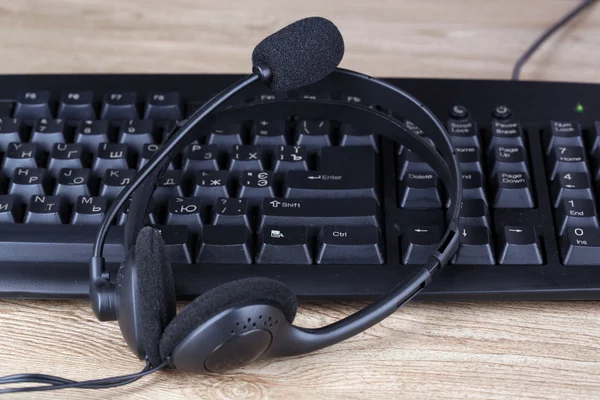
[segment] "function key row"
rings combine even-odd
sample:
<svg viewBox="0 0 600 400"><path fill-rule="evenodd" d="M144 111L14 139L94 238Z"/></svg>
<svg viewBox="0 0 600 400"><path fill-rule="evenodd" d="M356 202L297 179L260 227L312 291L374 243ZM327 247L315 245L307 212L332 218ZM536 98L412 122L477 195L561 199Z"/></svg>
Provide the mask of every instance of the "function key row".
<svg viewBox="0 0 600 400"><path fill-rule="evenodd" d="M97 119L125 120L142 118L160 120L178 120L183 118L183 105L178 92L157 92L148 94L142 106L136 92L109 92L105 93L99 105L96 99L94 93L90 91L69 91L61 93L57 104L52 104L50 91L43 91L20 92L15 100L13 114L14 118L32 119L57 117L57 118L78 120Z"/></svg>

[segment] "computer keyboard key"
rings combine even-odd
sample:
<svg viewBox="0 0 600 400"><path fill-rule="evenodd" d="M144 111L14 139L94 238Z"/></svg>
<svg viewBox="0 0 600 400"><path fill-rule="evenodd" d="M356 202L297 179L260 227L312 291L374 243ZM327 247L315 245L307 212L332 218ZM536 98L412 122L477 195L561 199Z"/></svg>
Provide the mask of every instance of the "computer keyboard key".
<svg viewBox="0 0 600 400"><path fill-rule="evenodd" d="M226 153L230 151L233 146L239 145L243 145L243 132L241 124L232 124L227 126L219 127L212 129L207 138L207 144L212 144L216 145L221 153Z"/></svg>
<svg viewBox="0 0 600 400"><path fill-rule="evenodd" d="M199 197L207 200L211 205L218 197L230 197L230 189L228 185L229 175L227 171L201 171L196 173L195 178L195 184L191 194L195 197Z"/></svg>
<svg viewBox="0 0 600 400"><path fill-rule="evenodd" d="M190 144L184 152L183 166L186 176L192 175L198 171L219 171L218 154L218 147L215 145L206 145Z"/></svg>
<svg viewBox="0 0 600 400"><path fill-rule="evenodd" d="M306 147L309 152L316 152L323 147L327 147L332 145L331 138L331 125L329 121L321 120L299 120L296 125L294 145L301 145Z"/></svg>
<svg viewBox="0 0 600 400"><path fill-rule="evenodd" d="M373 174L351 173L332 174L328 173L307 171L288 171L285 177L284 184L284 197L289 198L312 198L316 199L333 198L372 198L377 199Z"/></svg>
<svg viewBox="0 0 600 400"><path fill-rule="evenodd" d="M476 199L472 200L466 199L462 201L459 213L460 221L461 226L481 226L490 228L490 219L486 203L481 199Z"/></svg>
<svg viewBox="0 0 600 400"><path fill-rule="evenodd" d="M469 172L462 174L463 195L463 199L481 199L486 201L486 195L483 180L483 175L479 172Z"/></svg>
<svg viewBox="0 0 600 400"><path fill-rule="evenodd" d="M442 199L440 193L441 187L438 179L435 174L419 173L408 173L399 181L398 189L399 207L404 208L442 208Z"/></svg>
<svg viewBox="0 0 600 400"><path fill-rule="evenodd" d="M36 195L43 196L49 193L50 189L50 183L46 178L46 174L44 169L30 168L17 168L13 173L8 190L8 194L12 194L16 196L19 201L24 204L28 202L31 197Z"/></svg>
<svg viewBox="0 0 600 400"><path fill-rule="evenodd" d="M494 148L492 156L492 175L496 176L502 173L518 173L522 172L524 173L528 172L524 148L520 146L499 146Z"/></svg>
<svg viewBox="0 0 600 400"><path fill-rule="evenodd" d="M384 255L381 246L381 241L379 229L374 226L354 227L324 226L318 238L318 248L315 259L316 264L383 264L384 260Z"/></svg>
<svg viewBox="0 0 600 400"><path fill-rule="evenodd" d="M53 262L61 264L70 263L79 263L83 264L88 262L98 230L97 226L71 225L67 224L55 225L37 225L33 230L30 225L22 224L10 225L10 229L0 229L0 262ZM187 228L183 226L158 226L165 243L168 256L172 263L191 263L191 255ZM109 230L103 255L108 263L120 263L125 255L123 249L123 227L115 227ZM29 241L23 243L22 238L24 234L28 235Z"/></svg>
<svg viewBox="0 0 600 400"><path fill-rule="evenodd" d="M21 132L21 127L20 120L12 118L4 117L0 117L0 152L7 152L9 143L19 143L22 141Z"/></svg>
<svg viewBox="0 0 600 400"><path fill-rule="evenodd" d="M352 146L348 147L326 147L321 149L319 153L318 171L320 172L338 175L354 176L360 179L365 179L374 180L375 178L377 159L377 154L371 147L365 146Z"/></svg>
<svg viewBox="0 0 600 400"><path fill-rule="evenodd" d="M24 119L31 120L39 118L52 118L49 102L50 96L50 91L26 91L18 94L17 101L14 111L14 117Z"/></svg>
<svg viewBox="0 0 600 400"><path fill-rule="evenodd" d="M250 134L251 136L251 142L253 145L272 146L285 145L287 144L286 135L286 124L284 120L269 121L265 120L260 120L253 123Z"/></svg>
<svg viewBox="0 0 600 400"><path fill-rule="evenodd" d="M573 265L588 266L600 266L600 229L588 227L569 227L560 238L560 246L562 258L562 263L569 266Z"/></svg>
<svg viewBox="0 0 600 400"><path fill-rule="evenodd" d="M502 265L541 265L544 263L541 245L534 227L530 226L504 226L502 233L499 239L498 248L498 263Z"/></svg>
<svg viewBox="0 0 600 400"><path fill-rule="evenodd" d="M110 142L109 133L109 125L107 120L84 120L79 122L75 130L74 142L83 145L84 151L89 154L95 153L98 149L100 144Z"/></svg>
<svg viewBox="0 0 600 400"><path fill-rule="evenodd" d="M482 172L481 158L480 149L475 146L455 146L455 148L462 172Z"/></svg>
<svg viewBox="0 0 600 400"><path fill-rule="evenodd" d="M212 208L212 224L217 226L220 225L230 225L243 226L250 230L251 230L249 215L249 207L247 199L231 198L218 198L215 202Z"/></svg>
<svg viewBox="0 0 600 400"><path fill-rule="evenodd" d="M350 146L368 146L372 147L376 151L378 151L378 142L377 137L374 132L367 132L357 129L353 126L348 124L340 124L340 142L339 146L343 147Z"/></svg>
<svg viewBox="0 0 600 400"><path fill-rule="evenodd" d="M7 150L2 161L2 169L7 176L11 176L14 171L19 168L36 168L42 164L43 157L43 153L36 143L9 143Z"/></svg>
<svg viewBox="0 0 600 400"><path fill-rule="evenodd" d="M101 113L101 119L112 120L124 120L139 119L139 115L137 107L137 96L135 92L107 92L104 96Z"/></svg>
<svg viewBox="0 0 600 400"><path fill-rule="evenodd" d="M589 175L585 173L559 173L551 183L550 188L554 208L558 208L561 203L564 199L588 199L592 200L594 198Z"/></svg>
<svg viewBox="0 0 600 400"><path fill-rule="evenodd" d="M18 223L22 222L23 214L23 207L18 200L14 195L0 195L0 224L11 224ZM2 230L1 226L0 230Z"/></svg>
<svg viewBox="0 0 600 400"><path fill-rule="evenodd" d="M261 146L249 145L236 145L230 153L229 171L234 173L234 175L239 175L239 172L244 171L255 171L259 172L265 170L263 150Z"/></svg>
<svg viewBox="0 0 600 400"><path fill-rule="evenodd" d="M487 227L475 226L468 226L460 225L459 230L459 246L456 255L452 258L451 263L453 264L472 265L495 265L494 255L490 231Z"/></svg>
<svg viewBox="0 0 600 400"><path fill-rule="evenodd" d="M30 140L30 142L35 143L45 152L50 152L55 143L66 143L65 130L65 124L64 120L58 119L48 119L44 118L36 121L32 129Z"/></svg>
<svg viewBox="0 0 600 400"><path fill-rule="evenodd" d="M563 199L560 206L556 212L556 227L559 235L563 235L568 227L589 227L598 228L599 226L597 213L594 205L594 201L589 199Z"/></svg>
<svg viewBox="0 0 600 400"><path fill-rule="evenodd" d="M407 229L401 240L402 262L408 265L422 265L427 262L431 254L437 247L442 237L442 229L438 226L426 226L414 227L414 226Z"/></svg>
<svg viewBox="0 0 600 400"><path fill-rule="evenodd" d="M354 226L360 227L373 226L380 227L380 209L374 198L339 199L299 199L295 198L281 199L268 199L263 200L260 226L272 225L283 226L307 226L311 234L316 234L321 226L328 225L333 225L341 227Z"/></svg>
<svg viewBox="0 0 600 400"><path fill-rule="evenodd" d="M99 146L94 158L92 169L97 176L102 176L108 169L129 169L131 165L131 155L127 144L117 143L101 143Z"/></svg>
<svg viewBox="0 0 600 400"><path fill-rule="evenodd" d="M155 130L153 121L146 119L142 120L132 120L124 121L119 128L118 141L120 143L126 144L132 152L139 153L143 150L143 146L146 144L155 142Z"/></svg>
<svg viewBox="0 0 600 400"><path fill-rule="evenodd" d="M41 196L35 195L30 198L24 218L24 223L35 224L64 224L66 221L66 209L62 203L62 199L58 196Z"/></svg>
<svg viewBox="0 0 600 400"><path fill-rule="evenodd" d="M167 225L185 225L191 233L200 234L204 226L204 216L205 206L200 198L193 197L174 197L169 200L168 204L166 222Z"/></svg>
<svg viewBox="0 0 600 400"><path fill-rule="evenodd" d="M238 197L247 199L250 206L254 207L258 207L261 205L264 198L269 198L276 197L274 182L273 172L268 171L266 172L256 172L248 171L243 173L238 182Z"/></svg>
<svg viewBox="0 0 600 400"><path fill-rule="evenodd" d="M584 148L584 144L581 129L579 123L574 121L550 121L550 130L544 137L546 144L546 151L548 155L557 147L569 147L571 146Z"/></svg>
<svg viewBox="0 0 600 400"><path fill-rule="evenodd" d="M133 179L136 174L136 171L131 169L108 169L103 174L99 189L99 195L104 197L111 201L115 200L123 188Z"/></svg>
<svg viewBox="0 0 600 400"><path fill-rule="evenodd" d="M449 120L447 124L447 130L451 137L452 143L456 146L474 146L480 148L481 145L478 133L478 128L475 121L467 120Z"/></svg>
<svg viewBox="0 0 600 400"><path fill-rule="evenodd" d="M525 143L524 143L522 126L519 122L511 121L507 121L493 120L491 123L491 137L489 150L492 150L497 147L525 147Z"/></svg>
<svg viewBox="0 0 600 400"><path fill-rule="evenodd" d="M160 145L152 143L143 145L141 153L138 154L137 167L138 170L148 163L148 162L160 148ZM171 170L175 169L175 163L179 161L177 158L176 159L168 163L167 169Z"/></svg>
<svg viewBox="0 0 600 400"><path fill-rule="evenodd" d="M204 228L198 253L195 263L204 264L252 264L253 259L252 248L252 235L246 227L242 226L234 226L224 225L216 226L207 224Z"/></svg>
<svg viewBox="0 0 600 400"><path fill-rule="evenodd" d="M294 227L264 226L260 232L259 237L258 253L256 259L256 264L280 264L309 265L313 263L312 252L313 243L308 234L306 227Z"/></svg>
<svg viewBox="0 0 600 400"><path fill-rule="evenodd" d="M156 205L163 205L167 203L171 197L184 197L184 191L182 173L180 170L166 170L159 180L156 190L153 197Z"/></svg>
<svg viewBox="0 0 600 400"><path fill-rule="evenodd" d="M307 154L306 148L303 146L278 146L275 151L274 160L273 159L274 164L273 171L281 176L285 174L285 172L294 170L301 171L308 171Z"/></svg>
<svg viewBox="0 0 600 400"><path fill-rule="evenodd" d="M398 175L401 179L408 173L431 174L435 173L432 167L428 164L420 157L415 153L408 149L403 149L398 158Z"/></svg>
<svg viewBox="0 0 600 400"><path fill-rule="evenodd" d="M529 179L525 173L521 172L515 173L501 173L494 179L495 189L495 195L493 205L494 208L534 208L535 206L531 187Z"/></svg>
<svg viewBox="0 0 600 400"><path fill-rule="evenodd" d="M58 110L58 118L74 120L81 120L96 119L96 113L94 109L94 94L90 91L81 91L77 92L63 92L61 95Z"/></svg>
<svg viewBox="0 0 600 400"><path fill-rule="evenodd" d="M106 198L97 196L92 197L90 196L79 196L74 203L70 221L70 224L77 225L100 225L108 208L108 202Z"/></svg>
<svg viewBox="0 0 600 400"><path fill-rule="evenodd" d="M131 204L131 199L127 199L120 211L120 212L117 218L117 225L122 226L126 223L128 216ZM154 205L152 200L147 210L147 215L144 222L146 225L150 224L155 225L159 222L155 210Z"/></svg>
<svg viewBox="0 0 600 400"><path fill-rule="evenodd" d="M149 119L161 121L168 120L181 120L183 117L181 100L178 92L155 92L148 95L145 108L144 117L145 119Z"/></svg>
<svg viewBox="0 0 600 400"><path fill-rule="evenodd" d="M422 137L423 140L430 146L435 149L435 145L433 141L433 140L426 136L424 136L424 132L418 127L410 122L411 121L406 121L406 127L410 129L409 130ZM397 154L401 156L404 152L406 150L410 151L410 149L408 149L403 145L397 145ZM415 156L416 160L420 160L417 156L416 158Z"/></svg>
<svg viewBox="0 0 600 400"><path fill-rule="evenodd" d="M57 177L61 169L66 168L75 169L84 168L84 154L83 145L74 143L55 143L52 148L47 165L47 169L52 177Z"/></svg>
<svg viewBox="0 0 600 400"><path fill-rule="evenodd" d="M569 172L573 173L578 172L589 174L589 168L588 168L585 156L585 151L583 147L567 146L559 146L553 148L549 156L548 162L550 175L551 180L555 179L556 175L560 173L565 173Z"/></svg>
<svg viewBox="0 0 600 400"><path fill-rule="evenodd" d="M71 204L75 204L79 196L89 196L92 194L93 188L91 173L90 169L70 169L66 168L60 170L56 182L53 195L61 197L65 203Z"/></svg>

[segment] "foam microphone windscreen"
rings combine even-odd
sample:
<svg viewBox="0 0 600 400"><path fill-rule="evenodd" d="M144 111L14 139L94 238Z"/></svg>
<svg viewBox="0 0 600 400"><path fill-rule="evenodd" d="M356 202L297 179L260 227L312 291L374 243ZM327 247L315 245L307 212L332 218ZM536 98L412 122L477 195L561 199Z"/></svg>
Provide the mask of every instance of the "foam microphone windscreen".
<svg viewBox="0 0 600 400"><path fill-rule="evenodd" d="M341 33L331 21L320 17L310 17L295 22L274 33L263 40L256 46L252 54L252 61L254 66L258 65L270 68L272 75L272 79L268 84L274 92L289 91L319 81L331 73L339 65L344 53L344 43Z"/></svg>

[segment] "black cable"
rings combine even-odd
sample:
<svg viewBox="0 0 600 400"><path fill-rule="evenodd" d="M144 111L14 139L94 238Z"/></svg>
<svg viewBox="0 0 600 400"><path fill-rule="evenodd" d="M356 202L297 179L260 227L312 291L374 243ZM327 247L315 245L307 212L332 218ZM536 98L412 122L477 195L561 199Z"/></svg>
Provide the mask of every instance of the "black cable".
<svg viewBox="0 0 600 400"><path fill-rule="evenodd" d="M29 392L46 391L71 388L88 389L105 389L120 386L131 383L145 376L153 373L167 367L168 362L164 362L156 367L153 367L147 362L145 367L140 372L128 375L85 381L75 381L53 376L38 374L22 374L7 376L0 379L0 385L12 383L43 383L49 386L39 386L20 388L16 388L0 389L0 394Z"/></svg>
<svg viewBox="0 0 600 400"><path fill-rule="evenodd" d="M512 80L518 80L519 78L520 72L523 66L534 53L549 37L561 28L590 5L597 0L585 0L554 24L543 33L520 57L515 63L512 74Z"/></svg>

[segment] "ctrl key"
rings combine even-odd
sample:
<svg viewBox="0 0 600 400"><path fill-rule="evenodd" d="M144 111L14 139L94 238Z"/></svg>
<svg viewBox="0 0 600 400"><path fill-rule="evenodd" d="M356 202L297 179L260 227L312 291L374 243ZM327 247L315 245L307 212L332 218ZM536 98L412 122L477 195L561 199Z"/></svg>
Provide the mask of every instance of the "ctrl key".
<svg viewBox="0 0 600 400"><path fill-rule="evenodd" d="M379 229L373 226L350 227L324 226L319 237L319 245L316 260L316 264L383 264L384 260L381 243Z"/></svg>
<svg viewBox="0 0 600 400"><path fill-rule="evenodd" d="M589 266L600 265L600 228L584 227L580 228L568 228L565 232L560 241L561 251L564 265L572 265Z"/></svg>
<svg viewBox="0 0 600 400"><path fill-rule="evenodd" d="M308 236L308 231L306 227L288 227L266 226L261 230L259 251L256 261L257 264L294 264L309 265L313 263L311 241Z"/></svg>

